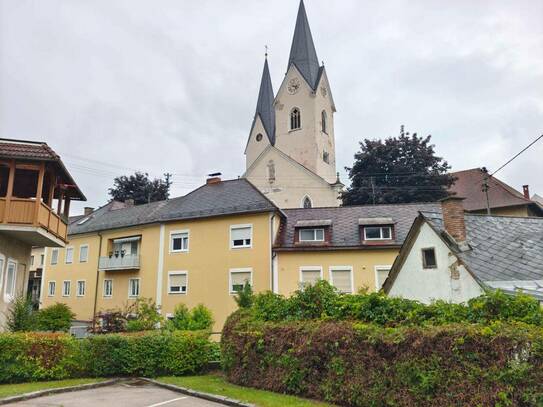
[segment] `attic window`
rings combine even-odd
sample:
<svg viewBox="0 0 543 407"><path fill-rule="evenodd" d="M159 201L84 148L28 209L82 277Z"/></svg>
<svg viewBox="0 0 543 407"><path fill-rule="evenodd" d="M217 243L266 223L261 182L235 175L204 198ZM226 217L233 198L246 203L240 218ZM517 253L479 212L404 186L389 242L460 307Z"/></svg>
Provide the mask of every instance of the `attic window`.
<svg viewBox="0 0 543 407"><path fill-rule="evenodd" d="M322 228L315 228L313 229L300 229L299 232L299 241L302 242L323 242L324 240L324 229Z"/></svg>
<svg viewBox="0 0 543 407"><path fill-rule="evenodd" d="M364 226L364 240L392 240L392 226Z"/></svg>
<svg viewBox="0 0 543 407"><path fill-rule="evenodd" d="M260 133L256 135L256 141L259 142L261 141L263 137L261 133Z"/></svg>
<svg viewBox="0 0 543 407"><path fill-rule="evenodd" d="M437 263L435 251L435 248L423 248L422 251L423 268L426 269L437 268Z"/></svg>

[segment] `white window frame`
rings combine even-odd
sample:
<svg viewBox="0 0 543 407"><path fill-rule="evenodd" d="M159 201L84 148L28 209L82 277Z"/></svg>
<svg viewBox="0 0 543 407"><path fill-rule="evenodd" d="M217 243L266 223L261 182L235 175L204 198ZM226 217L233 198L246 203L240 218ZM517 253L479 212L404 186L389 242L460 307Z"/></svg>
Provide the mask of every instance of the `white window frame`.
<svg viewBox="0 0 543 407"><path fill-rule="evenodd" d="M299 235L298 236L298 241L301 242L324 242L325 240L325 229L321 227L316 227L314 228L302 228L298 230ZM315 239L310 240L304 239L302 239L302 231L310 231L308 230L313 230L313 235ZM322 239L316 239L317 232L318 230L322 230Z"/></svg>
<svg viewBox="0 0 543 407"><path fill-rule="evenodd" d="M76 283L76 296L79 297L84 297L86 293L86 280L77 280ZM79 283L83 283L83 294L81 294L79 289L80 285Z"/></svg>
<svg viewBox="0 0 543 407"><path fill-rule="evenodd" d="M392 265L376 265L374 266L375 284L375 288L377 293L382 287L379 287L378 284L378 271L383 271L384 269L388 269L389 272L389 274L392 267Z"/></svg>
<svg viewBox="0 0 543 407"><path fill-rule="evenodd" d="M18 264L17 260L11 258L7 258L5 267L4 290L4 302L8 303L12 301L15 297L17 288L17 280ZM13 287L13 292L10 294L8 294L7 289L8 289L7 282L7 278L10 264L14 264Z"/></svg>
<svg viewBox="0 0 543 407"><path fill-rule="evenodd" d="M82 244L84 245L80 245L79 250L79 262L82 263L86 263L88 262L89 254L89 245L87 244ZM81 255L82 249L85 248L87 249L87 255L85 260L82 260Z"/></svg>
<svg viewBox="0 0 543 407"><path fill-rule="evenodd" d="M330 284L335 287L333 280L333 271L349 271L350 275L350 284L351 282L350 291L346 292L346 294L353 294L354 292L354 279L353 266L330 266L329 269L329 276Z"/></svg>
<svg viewBox="0 0 543 407"><path fill-rule="evenodd" d="M0 259L2 262L0 266L0 293L3 286L4 278L4 270L5 272L7 262L6 261L6 257L2 254L0 254Z"/></svg>
<svg viewBox="0 0 543 407"><path fill-rule="evenodd" d="M113 279L104 279L103 282L103 298L112 298L113 294ZM106 294L106 283L107 281L111 282L111 292L110 294Z"/></svg>
<svg viewBox="0 0 543 407"><path fill-rule="evenodd" d="M305 271L319 271L320 275L319 279L322 280L324 279L323 274L323 267L321 266L300 266L299 269L299 284L302 288L304 283L304 282L302 278L304 270Z"/></svg>
<svg viewBox="0 0 543 407"><path fill-rule="evenodd" d="M59 249L58 248L55 248L51 249L51 260L50 264L52 265L56 265L58 264L59 254ZM55 256L55 252L56 254L56 259ZM55 260L54 262L52 261Z"/></svg>
<svg viewBox="0 0 543 407"><path fill-rule="evenodd" d="M170 232L170 236L169 253L185 253L189 252L190 244L190 231L189 229L186 229L182 230L175 230ZM181 234L186 234L187 236L187 245L186 249L184 249L174 250L174 246L173 242L174 238L174 235L179 235Z"/></svg>
<svg viewBox="0 0 543 407"><path fill-rule="evenodd" d="M366 225L368 226L364 226L364 240L369 241L391 240L392 240L392 234L393 230L392 226L380 226L374 225L376 226L370 225ZM380 230L380 235L381 237L377 238L368 238L367 235L367 229L370 228L379 228ZM390 232L389 234L391 236L387 238L383 238L382 235L383 237L382 229L385 229L383 228L388 228Z"/></svg>
<svg viewBox="0 0 543 407"><path fill-rule="evenodd" d="M67 246L65 249L65 264L73 264L74 260L74 253L75 251L73 246ZM72 257L70 262L68 262L68 254L70 250L72 254Z"/></svg>
<svg viewBox="0 0 543 407"><path fill-rule="evenodd" d="M128 298L137 298L140 296L141 290L141 278L129 278L128 281ZM131 294L131 283L129 283L133 280L138 280L138 294L136 295Z"/></svg>
<svg viewBox="0 0 543 407"><path fill-rule="evenodd" d="M48 280L47 291L48 289L47 293L48 297L54 297L56 293L56 280L50 280L49 282ZM52 293L51 291L51 287L53 287Z"/></svg>
<svg viewBox="0 0 543 407"><path fill-rule="evenodd" d="M168 294L179 295L186 295L188 292L188 284L189 286L188 277L188 271L182 270L184 271L169 271L168 274ZM182 291L171 291L170 277L176 275L185 275L186 279L186 288L184 292Z"/></svg>
<svg viewBox="0 0 543 407"><path fill-rule="evenodd" d="M70 297L71 295L71 280L63 280L62 291L62 297ZM69 291L68 294L66 294L65 287L65 283L69 283L68 284Z"/></svg>
<svg viewBox="0 0 543 407"><path fill-rule="evenodd" d="M239 249L252 248L253 244L253 224L238 224L234 225L230 225L230 235L229 239L230 243L230 249ZM250 228L250 245L234 246L232 236L232 231L236 229L242 229L245 228Z"/></svg>
<svg viewBox="0 0 543 407"><path fill-rule="evenodd" d="M253 269L251 268L233 268L229 270L229 283L228 290L230 295L234 295L237 294L237 291L232 290L232 274L239 273L250 273L250 279L249 283L253 288Z"/></svg>

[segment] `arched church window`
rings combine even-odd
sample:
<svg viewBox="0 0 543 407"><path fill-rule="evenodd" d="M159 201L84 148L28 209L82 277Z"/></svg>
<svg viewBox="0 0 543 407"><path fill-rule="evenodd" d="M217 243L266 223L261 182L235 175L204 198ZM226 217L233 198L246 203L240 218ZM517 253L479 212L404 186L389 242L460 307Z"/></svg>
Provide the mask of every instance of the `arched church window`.
<svg viewBox="0 0 543 407"><path fill-rule="evenodd" d="M292 109L290 116L290 128L291 130L300 129L301 127L301 114L299 109L295 107L295 108Z"/></svg>
<svg viewBox="0 0 543 407"><path fill-rule="evenodd" d="M325 110L323 110L321 114L321 126L322 132L327 134L327 115Z"/></svg>
<svg viewBox="0 0 543 407"><path fill-rule="evenodd" d="M272 159L268 163L267 167L268 169L268 181L271 183L275 181L275 165Z"/></svg>
<svg viewBox="0 0 543 407"><path fill-rule="evenodd" d="M261 141L263 137L261 133L258 133L256 136L256 141L259 142Z"/></svg>
<svg viewBox="0 0 543 407"><path fill-rule="evenodd" d="M302 203L304 209L305 208L312 208L312 203L311 199L307 196L305 196Z"/></svg>

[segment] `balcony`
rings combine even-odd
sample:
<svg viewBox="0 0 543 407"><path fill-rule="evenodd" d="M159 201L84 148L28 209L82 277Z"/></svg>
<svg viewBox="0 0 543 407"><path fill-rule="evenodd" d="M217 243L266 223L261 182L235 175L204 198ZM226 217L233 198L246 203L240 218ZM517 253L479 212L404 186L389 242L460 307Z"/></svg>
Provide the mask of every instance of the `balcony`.
<svg viewBox="0 0 543 407"><path fill-rule="evenodd" d="M128 254L123 256L120 255L116 256L115 255L109 256L101 256L99 260L99 269L103 271L109 271L132 270L139 270L140 266L140 255L134 255Z"/></svg>

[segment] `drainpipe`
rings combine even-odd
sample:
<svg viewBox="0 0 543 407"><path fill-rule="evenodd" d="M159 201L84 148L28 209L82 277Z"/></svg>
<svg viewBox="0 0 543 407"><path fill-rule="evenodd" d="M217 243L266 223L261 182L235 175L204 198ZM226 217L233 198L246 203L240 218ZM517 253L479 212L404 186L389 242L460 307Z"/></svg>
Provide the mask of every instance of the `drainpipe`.
<svg viewBox="0 0 543 407"><path fill-rule="evenodd" d="M101 256L102 245L102 241L103 235L99 232L98 231L99 239L99 247L98 254L97 271L96 276L95 293L93 310L92 321L92 327L94 331L95 325L95 317L97 309L97 300L99 288L98 286L99 280L99 260Z"/></svg>
<svg viewBox="0 0 543 407"><path fill-rule="evenodd" d="M275 273L274 266L274 253L273 249L274 235L274 223L275 213L271 213L270 218L270 264L271 290L273 292L275 291L274 286Z"/></svg>

